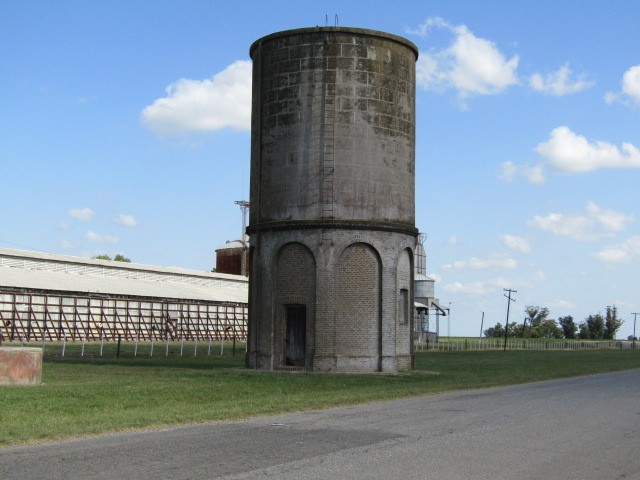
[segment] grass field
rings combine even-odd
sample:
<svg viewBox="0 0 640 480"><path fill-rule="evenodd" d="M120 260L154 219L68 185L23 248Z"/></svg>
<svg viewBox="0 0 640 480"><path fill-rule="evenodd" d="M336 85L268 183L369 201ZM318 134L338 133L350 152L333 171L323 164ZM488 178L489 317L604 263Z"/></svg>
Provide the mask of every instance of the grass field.
<svg viewBox="0 0 640 480"><path fill-rule="evenodd" d="M150 427L243 418L267 414L296 411L441 392L503 385L640 367L640 350L417 352L415 371L405 375L345 375L243 371L243 354L233 356L228 348L224 355L138 358L109 358L46 360L43 366L43 384L35 387L0 386L0 446Z"/></svg>

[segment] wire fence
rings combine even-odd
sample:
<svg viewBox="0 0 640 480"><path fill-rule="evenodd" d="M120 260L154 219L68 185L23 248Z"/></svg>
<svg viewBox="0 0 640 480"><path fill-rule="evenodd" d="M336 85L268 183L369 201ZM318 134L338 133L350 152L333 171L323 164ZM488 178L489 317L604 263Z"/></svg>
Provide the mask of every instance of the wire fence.
<svg viewBox="0 0 640 480"><path fill-rule="evenodd" d="M506 349L511 350L575 350L598 349L628 349L635 348L633 342L629 341L611 341L607 340L589 341L572 340L508 339L506 343ZM424 351L428 350L443 351L488 350L500 350L505 349L505 343L504 339L497 339L493 338L489 339L444 339L440 338L437 342L417 342L415 345L415 351Z"/></svg>
<svg viewBox="0 0 640 480"><path fill-rule="evenodd" d="M175 340L168 337L164 340L136 341L111 340L95 341L65 341L49 341L45 340L37 342L16 341L6 342L2 346L21 347L33 347L42 348L43 356L57 358L130 358L173 357L220 356L242 354L246 353L247 343L236 339L224 340L215 340L211 338L202 341L181 339Z"/></svg>

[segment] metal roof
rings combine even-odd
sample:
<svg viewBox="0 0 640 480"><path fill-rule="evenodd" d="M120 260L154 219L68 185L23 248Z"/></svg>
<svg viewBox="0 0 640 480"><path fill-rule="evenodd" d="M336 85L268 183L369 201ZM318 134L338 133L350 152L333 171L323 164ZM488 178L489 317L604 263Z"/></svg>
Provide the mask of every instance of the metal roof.
<svg viewBox="0 0 640 480"><path fill-rule="evenodd" d="M162 267L58 255L38 253L6 249L0 249L0 287L78 292L78 293L186 299L222 302L241 303L248 303L248 282L245 276L213 273L169 267Z"/></svg>
<svg viewBox="0 0 640 480"><path fill-rule="evenodd" d="M249 245L249 235L244 235L244 243L239 239L231 241L227 241L224 245L220 246L216 251L235 249L241 249L245 248L248 249Z"/></svg>

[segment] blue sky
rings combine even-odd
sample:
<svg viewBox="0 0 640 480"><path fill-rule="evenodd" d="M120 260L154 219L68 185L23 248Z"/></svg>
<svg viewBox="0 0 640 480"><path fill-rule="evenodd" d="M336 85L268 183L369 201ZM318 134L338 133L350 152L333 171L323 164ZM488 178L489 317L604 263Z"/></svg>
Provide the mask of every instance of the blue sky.
<svg viewBox="0 0 640 480"><path fill-rule="evenodd" d="M242 214L233 201L248 198L249 173L250 61L247 50L254 40L276 31L327 24L370 28L404 36L419 46L417 102L416 179L416 224L426 234L427 271L436 281L437 297L451 309L450 323L444 322L440 334L478 335L483 311L485 328L506 318L505 288L516 289L510 320L522 321L526 305L547 306L553 318L571 314L578 322L615 304L624 323L619 337L633 333L633 313L640 310L640 4L635 0L599 1L411 1L395 2L219 1L4 1L0 5L0 76L4 88L0 101L0 246L80 256L121 253L140 263L210 270L215 264L215 248L240 236Z"/></svg>

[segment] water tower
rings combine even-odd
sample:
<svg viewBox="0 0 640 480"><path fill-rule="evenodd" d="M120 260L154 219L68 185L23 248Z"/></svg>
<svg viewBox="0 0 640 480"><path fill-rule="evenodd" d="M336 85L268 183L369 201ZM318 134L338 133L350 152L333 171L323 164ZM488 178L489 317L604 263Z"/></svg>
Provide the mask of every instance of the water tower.
<svg viewBox="0 0 640 480"><path fill-rule="evenodd" d="M317 27L278 32L259 39L249 48L253 64L253 86L250 209L250 286L248 367L260 369L303 369L317 371L393 372L412 368L413 277L413 250L416 238L414 197L415 187L415 65L418 53L416 46L402 37L371 30L337 27Z"/></svg>

